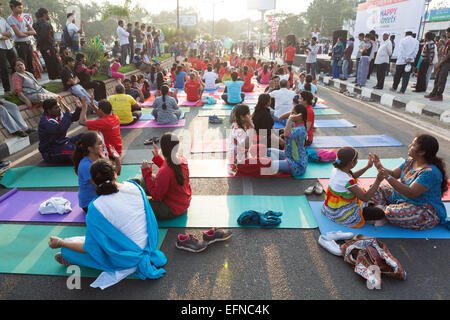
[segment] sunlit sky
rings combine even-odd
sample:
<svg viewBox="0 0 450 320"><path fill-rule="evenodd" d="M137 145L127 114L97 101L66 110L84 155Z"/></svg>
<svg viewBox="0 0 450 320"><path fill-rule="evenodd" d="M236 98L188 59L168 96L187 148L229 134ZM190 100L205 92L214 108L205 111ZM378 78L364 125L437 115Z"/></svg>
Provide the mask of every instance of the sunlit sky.
<svg viewBox="0 0 450 320"><path fill-rule="evenodd" d="M247 0L179 0L180 7L191 7L196 8L200 18L207 20L212 20L213 12L213 3L216 3L215 8L215 19L218 20L225 18L231 21L241 20L249 18L255 20L260 18L261 14L257 11L252 10L250 11L247 10ZM176 9L177 0L133 0L132 4L138 4L152 13L158 13L164 10L169 11ZM276 0L276 12L299 13L306 11L311 0ZM109 0L109 2L116 4L123 4L125 0ZM85 2L90 2L90 0L81 0ZM180 14L183 14L182 10L180 10ZM99 0L99 2L103 2L103 0Z"/></svg>

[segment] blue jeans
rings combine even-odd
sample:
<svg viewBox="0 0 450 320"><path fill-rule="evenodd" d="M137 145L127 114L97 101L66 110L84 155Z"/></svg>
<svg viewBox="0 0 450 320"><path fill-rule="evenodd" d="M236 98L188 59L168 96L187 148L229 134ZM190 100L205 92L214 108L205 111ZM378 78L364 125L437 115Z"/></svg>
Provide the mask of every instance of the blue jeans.
<svg viewBox="0 0 450 320"><path fill-rule="evenodd" d="M81 85L77 84L78 85L75 85L70 88L70 92L74 95L81 99L84 97L87 97L89 105L92 109L91 100L92 96L88 93L86 89L84 89ZM94 105L97 106L98 106L98 102L94 100Z"/></svg>
<svg viewBox="0 0 450 320"><path fill-rule="evenodd" d="M284 153L282 150L271 148L270 147L267 151L267 156L271 158L272 160L271 169L274 171L279 171L285 173L291 173L291 170L288 162L285 157Z"/></svg>
<svg viewBox="0 0 450 320"><path fill-rule="evenodd" d="M344 79L348 79L348 72L349 62L348 60L344 60L343 63L342 69L343 77Z"/></svg>
<svg viewBox="0 0 450 320"><path fill-rule="evenodd" d="M360 60L357 76L357 83L362 86L364 86L366 85L368 70L369 72L370 58L371 57L366 56L362 56Z"/></svg>
<svg viewBox="0 0 450 320"><path fill-rule="evenodd" d="M334 61L333 64L333 69L332 67L333 73L333 78L338 78L340 77L341 67L339 64L339 61Z"/></svg>

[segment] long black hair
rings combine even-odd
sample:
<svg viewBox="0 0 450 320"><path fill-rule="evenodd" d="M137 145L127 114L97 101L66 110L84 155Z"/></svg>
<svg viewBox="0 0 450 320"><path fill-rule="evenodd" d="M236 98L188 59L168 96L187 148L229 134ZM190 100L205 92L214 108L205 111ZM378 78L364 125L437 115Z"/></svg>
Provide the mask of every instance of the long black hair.
<svg viewBox="0 0 450 320"><path fill-rule="evenodd" d="M306 101L308 106L311 106L313 103L314 98L313 94L309 91L302 91L300 94L300 95L304 101Z"/></svg>
<svg viewBox="0 0 450 320"><path fill-rule="evenodd" d="M108 159L99 159L92 164L90 170L91 178L97 187L96 192L98 196L107 195L113 194L119 191L115 175L115 165Z"/></svg>
<svg viewBox="0 0 450 320"><path fill-rule="evenodd" d="M162 153L169 167L173 169L178 184L182 186L185 184L185 178L180 164L175 164L173 160L176 156L178 150L179 144L179 140L177 136L170 132L164 134L161 138L160 142Z"/></svg>
<svg viewBox="0 0 450 320"><path fill-rule="evenodd" d="M308 74L305 78L305 82L304 87L305 91L307 91L311 92L311 84L313 80L312 75Z"/></svg>
<svg viewBox="0 0 450 320"><path fill-rule="evenodd" d="M300 104L297 104L294 108L295 114L301 114L304 123L305 129L307 125L307 109L304 105Z"/></svg>
<svg viewBox="0 0 450 320"><path fill-rule="evenodd" d="M98 133L94 131L89 131L83 135L77 142L76 144L76 148L72 156L72 160L74 164L74 170L77 175L78 175L78 168L81 161L81 160L89 154L89 147L94 147L98 141L99 137Z"/></svg>
<svg viewBox="0 0 450 320"><path fill-rule="evenodd" d="M448 177L446 171L446 166L442 158L436 156L439 150L439 144L436 138L429 135L423 134L416 137L416 141L419 146L419 150L424 152L424 157L425 161L429 164L434 165L438 168L442 175L442 180L441 187L442 195L448 191L448 183L447 185Z"/></svg>
<svg viewBox="0 0 450 320"><path fill-rule="evenodd" d="M163 100L162 109L165 110L167 109L166 100L166 96L168 95L169 91L169 87L167 85L163 85L161 88L162 100Z"/></svg>
<svg viewBox="0 0 450 320"><path fill-rule="evenodd" d="M157 87L158 90L161 90L161 88L164 84L165 80L164 82L164 76L162 72L158 72L156 77Z"/></svg>
<svg viewBox="0 0 450 320"><path fill-rule="evenodd" d="M252 119L254 115L260 112L265 111L266 108L267 110L267 106L271 101L271 97L269 94L263 93L258 97L258 101L255 107L255 109L252 117Z"/></svg>

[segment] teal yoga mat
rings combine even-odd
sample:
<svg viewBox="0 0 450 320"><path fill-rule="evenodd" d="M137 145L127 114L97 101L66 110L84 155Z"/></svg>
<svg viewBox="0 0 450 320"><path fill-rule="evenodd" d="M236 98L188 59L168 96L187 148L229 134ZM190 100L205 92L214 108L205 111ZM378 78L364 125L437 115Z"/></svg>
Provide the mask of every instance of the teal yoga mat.
<svg viewBox="0 0 450 320"><path fill-rule="evenodd" d="M314 109L314 112L316 116L327 115L338 115L343 114L338 111L330 108L328 109Z"/></svg>
<svg viewBox="0 0 450 320"><path fill-rule="evenodd" d="M7 188L34 188L57 187L78 187L78 178L74 171L73 167L37 167L29 166L27 167L21 167L8 170L0 180L0 184ZM140 174L141 170L139 165L123 165L121 174L118 178L119 182L134 178L138 174Z"/></svg>
<svg viewBox="0 0 450 320"><path fill-rule="evenodd" d="M50 236L57 236L63 238L68 238L76 236L85 236L86 227L73 227L53 226L4 224L0 226L0 273L23 274L66 276L71 276L66 272L67 268L57 263L54 258L55 254L60 251L49 248L48 243ZM81 267L81 277L97 277L102 271ZM160 248L168 231L159 229L159 237L158 248Z"/></svg>
<svg viewBox="0 0 450 320"><path fill-rule="evenodd" d="M161 228L209 228L213 227L230 228L241 228L247 226L240 226L237 222L238 217L244 212L249 210L253 210L264 213L270 210L284 213L281 217L282 223L275 228L286 229L309 229L318 228L305 196L259 196L254 195L250 196L193 196L190 207L187 214L175 219L157 222Z"/></svg>
<svg viewBox="0 0 450 320"><path fill-rule="evenodd" d="M372 237L381 238L401 238L405 239L414 238L418 238L422 239L426 238L431 239L450 239L450 230L444 225L440 225L430 230L418 231L411 230L402 228L387 224L381 227L376 227L372 225L366 224L361 228L355 229L342 226L330 220L320 212L324 202L310 202L310 205L320 229L321 234L325 234L334 231L351 232L355 234L361 234Z"/></svg>
<svg viewBox="0 0 450 320"><path fill-rule="evenodd" d="M298 180L309 179L327 179L331 178L331 174L334 167L332 163L327 163L323 164L319 163L309 163L306 171L303 176L293 177ZM381 162L385 168L391 170L397 168L406 161L402 158L397 159L381 159ZM374 178L377 176L378 172L376 168L373 167L367 171L361 178ZM353 171L353 172L357 171L367 165L367 160L359 160L357 165Z"/></svg>

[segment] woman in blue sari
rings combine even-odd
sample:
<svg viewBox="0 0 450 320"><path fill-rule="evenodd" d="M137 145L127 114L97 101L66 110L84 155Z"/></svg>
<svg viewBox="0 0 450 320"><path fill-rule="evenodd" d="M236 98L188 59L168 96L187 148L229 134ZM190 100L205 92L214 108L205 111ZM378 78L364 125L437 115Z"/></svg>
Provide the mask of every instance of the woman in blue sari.
<svg viewBox="0 0 450 320"><path fill-rule="evenodd" d="M73 264L104 271L91 286L95 288L106 288L115 284L133 273L142 280L161 278L165 272L161 267L168 263L165 255L157 249L158 239L158 226L155 216L145 193L140 186L133 182L118 183L114 165L108 160L102 159L93 163L90 170L92 181L96 185L98 197L90 203L86 220L87 229L85 237L80 237L69 239L62 239L55 237L50 237L49 246L53 249L61 248L61 252L56 254L55 258L59 263L67 266Z"/></svg>

